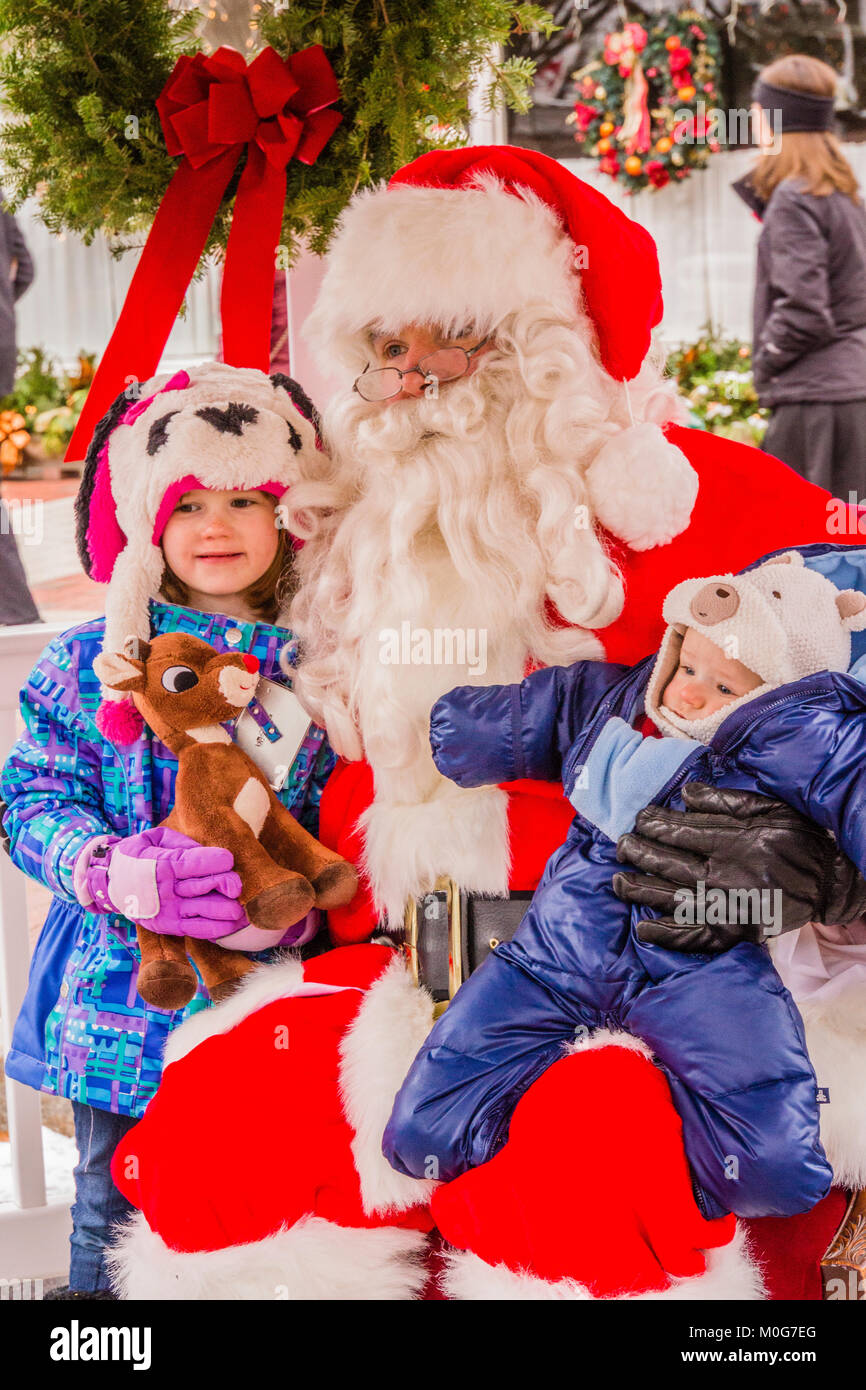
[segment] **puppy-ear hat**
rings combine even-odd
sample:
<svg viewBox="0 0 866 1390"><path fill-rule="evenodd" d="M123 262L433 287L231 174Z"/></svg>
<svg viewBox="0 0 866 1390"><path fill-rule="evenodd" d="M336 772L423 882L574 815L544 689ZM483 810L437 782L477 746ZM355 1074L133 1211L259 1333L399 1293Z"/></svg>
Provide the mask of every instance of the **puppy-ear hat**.
<svg viewBox="0 0 866 1390"><path fill-rule="evenodd" d="M150 637L149 600L159 594L164 572L164 557L158 541L174 506L183 492L198 488L221 490L266 490L280 499L298 476L300 458L319 448L317 411L298 384L287 376L210 362L194 369L155 377L139 385L134 399L121 392L96 429L87 453L82 481L76 500L76 543L85 573L107 586L103 651L121 653L134 638L145 642ZM128 742L131 703L128 697L103 685L97 724L108 737L121 731ZM112 714L110 704L122 706Z"/></svg>

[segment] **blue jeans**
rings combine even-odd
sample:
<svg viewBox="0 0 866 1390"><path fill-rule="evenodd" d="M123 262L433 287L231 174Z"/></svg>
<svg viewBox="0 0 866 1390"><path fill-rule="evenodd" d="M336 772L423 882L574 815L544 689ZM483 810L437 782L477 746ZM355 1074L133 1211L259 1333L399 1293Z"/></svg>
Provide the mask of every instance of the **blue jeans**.
<svg viewBox="0 0 866 1390"><path fill-rule="evenodd" d="M73 1232L70 1238L71 1253L69 1288L88 1292L112 1289L104 1261L105 1251L113 1236L112 1224L126 1219L135 1209L114 1185L110 1173L110 1164L115 1149L123 1137L138 1121L133 1117L117 1114L73 1101L72 1105L79 1162L75 1169L76 1200L72 1207Z"/></svg>

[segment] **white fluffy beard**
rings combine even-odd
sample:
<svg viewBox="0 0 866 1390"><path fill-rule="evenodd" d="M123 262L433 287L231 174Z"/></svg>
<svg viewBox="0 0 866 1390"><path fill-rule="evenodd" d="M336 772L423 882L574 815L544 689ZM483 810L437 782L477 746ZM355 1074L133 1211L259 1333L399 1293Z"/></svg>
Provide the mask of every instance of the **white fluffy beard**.
<svg viewBox="0 0 866 1390"><path fill-rule="evenodd" d="M604 625L618 614L622 590L588 522L580 459L589 460L610 433L604 401L596 405L582 385L583 417L558 418L555 380L544 400L526 392L527 361L495 352L469 377L443 387L439 396L372 406L356 396L338 401L325 416L324 431L331 457L326 477L297 484L290 497L293 529L310 538L298 556L301 585L289 618L303 645L295 688L344 757L366 756L374 771L376 800L364 817L367 870L380 911L399 919L407 896L430 890L437 875L448 874L469 890L501 895L508 885L506 796L495 787L463 792L438 774L429 749L429 711L438 697L458 685L519 682L530 658L547 663L599 658L603 648L586 630L552 627L544 612L549 597L567 619Z"/></svg>

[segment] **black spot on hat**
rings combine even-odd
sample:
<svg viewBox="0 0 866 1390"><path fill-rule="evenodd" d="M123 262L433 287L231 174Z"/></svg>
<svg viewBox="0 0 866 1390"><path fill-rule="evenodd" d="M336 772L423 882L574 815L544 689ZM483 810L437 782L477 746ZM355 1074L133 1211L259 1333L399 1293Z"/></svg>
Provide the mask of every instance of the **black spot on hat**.
<svg viewBox="0 0 866 1390"><path fill-rule="evenodd" d="M303 446L301 437L291 422L287 422L290 445L295 453L299 453Z"/></svg>
<svg viewBox="0 0 866 1390"><path fill-rule="evenodd" d="M274 373L270 375L270 382L276 387L283 389L288 395L294 406L305 419L312 424L318 434L320 430L320 417L314 405L298 382L284 373Z"/></svg>
<svg viewBox="0 0 866 1390"><path fill-rule="evenodd" d="M167 431L168 423L172 417L180 412L173 410L155 420L149 428L146 451L149 456L153 456L167 443L168 437Z"/></svg>
<svg viewBox="0 0 866 1390"><path fill-rule="evenodd" d="M196 415L209 423L221 433L228 433L240 436L243 432L243 426L247 423L251 424L257 421L259 413L255 407L239 402L230 402L226 409L222 409L216 406L205 406L195 411Z"/></svg>

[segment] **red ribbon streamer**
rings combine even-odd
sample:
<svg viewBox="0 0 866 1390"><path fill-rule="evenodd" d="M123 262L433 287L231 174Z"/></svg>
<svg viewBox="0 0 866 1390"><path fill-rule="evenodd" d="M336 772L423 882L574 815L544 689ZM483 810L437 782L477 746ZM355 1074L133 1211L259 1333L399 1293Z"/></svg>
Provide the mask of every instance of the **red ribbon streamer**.
<svg viewBox="0 0 866 1390"><path fill-rule="evenodd" d="M284 60L269 46L248 66L240 52L224 46L211 55L181 56L156 103L170 156L183 156L159 207L111 339L104 353L66 453L66 459L84 459L96 425L125 385L153 376L226 189L244 151L247 157L237 192L225 260L221 297L224 360L231 365L267 369L276 257L286 193L286 167L292 158L312 166L343 118L328 108L341 96L336 78L322 47L317 44Z"/></svg>

